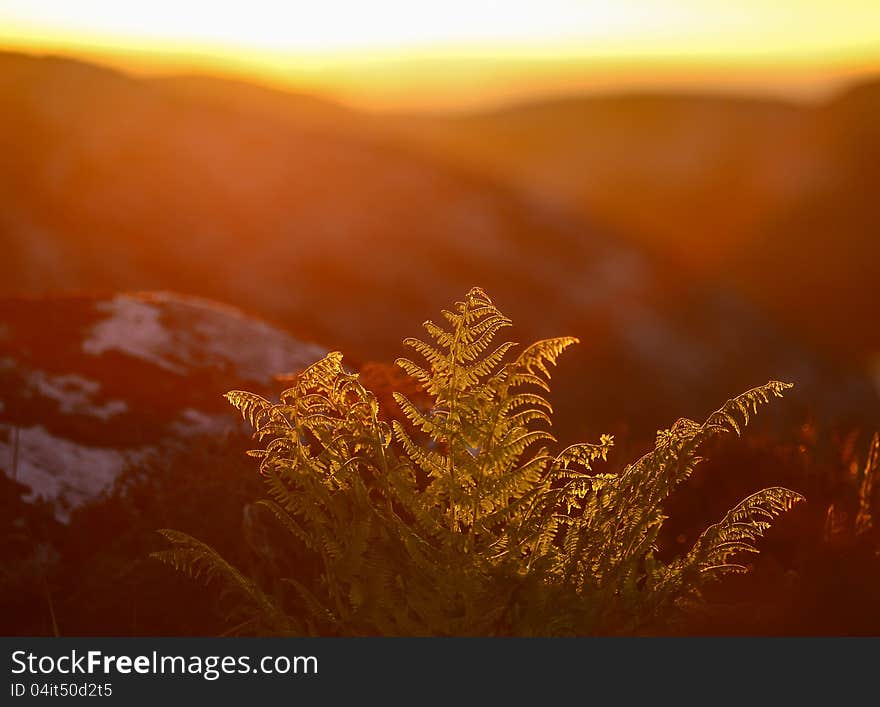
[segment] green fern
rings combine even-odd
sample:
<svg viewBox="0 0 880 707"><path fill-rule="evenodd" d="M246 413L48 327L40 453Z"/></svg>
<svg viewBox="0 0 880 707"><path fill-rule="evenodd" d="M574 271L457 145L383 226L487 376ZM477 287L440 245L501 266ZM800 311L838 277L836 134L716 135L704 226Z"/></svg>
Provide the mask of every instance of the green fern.
<svg viewBox="0 0 880 707"><path fill-rule="evenodd" d="M425 322L427 341L411 338L403 342L423 360L399 359L397 365L421 385L431 402L420 406L398 393L393 396L410 424L384 422L375 396L343 367L341 353L332 353L297 375L284 377L290 383L277 404L242 390L225 396L253 427L268 498L260 503L288 534L291 546L312 554L317 571L286 579L283 609L210 549L185 535L165 533L175 546L158 557L183 570L223 580L269 631L356 635L575 634L637 631L669 618L697 599L705 583L746 567L735 559L751 552L773 519L803 498L786 488L768 488L747 498L703 533L690 552L664 565L655 556L665 500L695 470L703 443L729 430L739 434L760 407L792 386L774 380L732 399L701 423L684 419L658 433L655 448L618 474L595 472L594 465L606 460L614 440L605 434L597 443L576 444L554 454L549 393L552 365L575 340L571 336L540 341L518 352L514 342L495 343L495 337L511 324L482 290L475 288L443 315L444 323Z"/></svg>
<svg viewBox="0 0 880 707"><path fill-rule="evenodd" d="M153 558L168 565L194 579L200 579L209 584L213 582L219 584L221 597L230 596L236 612L230 616L240 614L245 617L244 623L255 629L294 635L301 632L301 627L294 618L285 614L276 603L253 582L225 560L210 546L182 532L166 529L159 531L172 545L172 549L151 553Z"/></svg>

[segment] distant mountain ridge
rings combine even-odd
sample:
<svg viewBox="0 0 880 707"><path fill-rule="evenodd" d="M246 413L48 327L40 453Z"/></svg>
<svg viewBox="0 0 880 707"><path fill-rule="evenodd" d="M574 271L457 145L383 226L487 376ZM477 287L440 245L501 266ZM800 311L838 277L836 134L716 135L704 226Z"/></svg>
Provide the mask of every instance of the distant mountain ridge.
<svg viewBox="0 0 880 707"><path fill-rule="evenodd" d="M880 333L860 323L871 317L880 281L880 255L873 235L880 226L873 204L880 194L880 134L880 78L865 78L818 102L798 102L760 97L691 92L615 93L542 99L462 115L360 115L338 106L321 126L425 153L439 163L513 187L526 197L625 236L642 248L736 287L831 352L880 362ZM187 81L170 81L188 92L222 100L243 114L270 113L318 125L305 98L263 88L225 92L223 81L201 78L194 91ZM765 272L789 270L790 276L774 283Z"/></svg>
<svg viewBox="0 0 880 707"><path fill-rule="evenodd" d="M880 332L864 323L874 317L880 289L880 216L875 206L880 195L880 81L876 77L844 89L827 101L815 104L690 94L612 95L544 101L454 118L406 118L398 128L407 141L450 163L459 164L518 188L525 194L623 233L649 250L666 254L695 271L730 284L828 350L863 359L880 358Z"/></svg>

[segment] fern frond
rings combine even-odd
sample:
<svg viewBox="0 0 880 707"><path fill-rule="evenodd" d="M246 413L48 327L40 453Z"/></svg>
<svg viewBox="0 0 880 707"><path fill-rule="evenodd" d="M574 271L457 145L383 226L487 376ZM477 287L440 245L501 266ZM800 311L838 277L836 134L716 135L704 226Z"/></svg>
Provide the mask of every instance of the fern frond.
<svg viewBox="0 0 880 707"><path fill-rule="evenodd" d="M448 367L447 361L448 357L448 353L443 352L431 345L413 337L404 339L403 344L413 349L428 361L431 365L437 369L444 369Z"/></svg>
<svg viewBox="0 0 880 707"><path fill-rule="evenodd" d="M753 544L770 526L770 521L805 499L802 495L783 487L771 487L750 495L727 513L722 520L706 529L683 561L684 571L694 568L701 573L722 574L732 571L745 571L744 567L728 562L737 553L758 553Z"/></svg>
<svg viewBox="0 0 880 707"><path fill-rule="evenodd" d="M326 392L332 389L337 377L343 370L342 366L343 354L337 351L328 353L321 359L297 374L279 377L280 380L285 380L294 383L294 387L282 393L282 400L294 393L294 390L302 392L314 389Z"/></svg>
<svg viewBox="0 0 880 707"><path fill-rule="evenodd" d="M420 366L408 359L404 358L398 358L396 361L396 365L403 369L408 375L418 381L418 383L424 387L428 385L432 379L432 374Z"/></svg>
<svg viewBox="0 0 880 707"><path fill-rule="evenodd" d="M250 609L260 615L265 626L281 628L283 633L291 633L293 626L288 616L253 582L227 561L210 546L183 532L167 529L157 531L173 545L172 549L150 553L151 557L194 579L200 579L206 583L216 582L220 584L222 592L238 595Z"/></svg>
<svg viewBox="0 0 880 707"><path fill-rule="evenodd" d="M554 461L554 468L561 469L568 469L570 465L577 465L589 471L593 462L600 460L607 461L607 456L614 443L612 435L602 434L598 444L582 443L571 445L558 454Z"/></svg>
<svg viewBox="0 0 880 707"><path fill-rule="evenodd" d="M435 324L434 322L427 320L422 325L432 338L444 348L448 350L452 348L455 342L455 336L454 332L450 332Z"/></svg>
<svg viewBox="0 0 880 707"><path fill-rule="evenodd" d="M439 477L444 475L448 467L448 459L434 450L427 450L414 442L406 431L398 422L394 421L392 427L396 438L411 461L429 477Z"/></svg>
<svg viewBox="0 0 880 707"><path fill-rule="evenodd" d="M517 345L512 342L506 342L498 346L492 353L467 368L467 372L474 384L484 377L492 373L504 358L509 350ZM462 355L467 360L474 360L476 353L474 358Z"/></svg>
<svg viewBox="0 0 880 707"><path fill-rule="evenodd" d="M420 410L401 393L393 392L393 398L398 406L414 427L435 439L444 439L447 432L448 428L443 415L436 412L430 415L424 413Z"/></svg>
<svg viewBox="0 0 880 707"><path fill-rule="evenodd" d="M267 416L270 416L275 405L258 394L240 390L234 390L227 392L224 396L231 405L237 409L245 420L255 429L259 428Z"/></svg>
<svg viewBox="0 0 880 707"><path fill-rule="evenodd" d="M548 413L552 413L552 407L545 397L536 393L528 392L518 392L507 395L501 402L498 412L501 416L509 415L519 408L526 407L529 409L540 409Z"/></svg>
<svg viewBox="0 0 880 707"><path fill-rule="evenodd" d="M511 325L511 321L499 314L490 314L483 319L460 331L460 338L463 345L459 354L463 362L467 363L476 360L490 345L494 338L501 329Z"/></svg>
<svg viewBox="0 0 880 707"><path fill-rule="evenodd" d="M261 499L256 502L258 506L265 508L273 515L280 525L294 537L300 541L308 548L313 548L314 544L313 540L310 536L288 512L277 503L270 499Z"/></svg>
<svg viewBox="0 0 880 707"><path fill-rule="evenodd" d="M545 454L541 453L533 457L517 468L501 476L495 478L484 491L483 502L488 504L488 508L492 510L500 505L507 505L510 497L516 498L526 495L540 479L551 458Z"/></svg>
<svg viewBox="0 0 880 707"><path fill-rule="evenodd" d="M772 397L782 398L784 391L793 387L792 383L772 380L765 384L751 389L729 400L720 408L708 417L706 426L728 428L741 435L743 426L747 425L750 420L750 415L756 414L759 406L768 403Z"/></svg>
<svg viewBox="0 0 880 707"><path fill-rule="evenodd" d="M558 358L568 347L580 341L574 337L559 337L539 341L534 343L521 352L513 364L517 373L514 374L514 384L516 384L516 377L524 373L532 375L539 375L549 380L551 374L547 365L555 365Z"/></svg>

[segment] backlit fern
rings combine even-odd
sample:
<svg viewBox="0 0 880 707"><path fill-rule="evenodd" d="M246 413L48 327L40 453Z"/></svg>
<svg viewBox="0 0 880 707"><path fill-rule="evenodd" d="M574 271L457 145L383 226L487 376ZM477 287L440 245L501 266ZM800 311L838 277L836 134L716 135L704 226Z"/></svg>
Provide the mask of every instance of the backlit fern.
<svg viewBox="0 0 880 707"><path fill-rule="evenodd" d="M318 570L287 579L288 594L270 597L201 543L183 534L164 531L175 546L155 556L178 568L216 578L238 597L237 607L251 613L250 630L259 633L422 635L494 635L579 634L640 631L670 618L698 598L705 583L745 568L735 558L757 551L754 545L775 517L803 499L785 488L769 488L751 495L705 531L690 551L666 564L655 557L658 535L665 519L662 503L700 462L699 449L710 438L729 431L739 432L758 408L791 385L773 381L732 399L701 423L683 419L657 435L655 449L617 474L595 472L595 464L605 460L614 440L608 436L554 453L549 393L550 369L575 338L545 339L519 351L514 343L495 344L496 335L511 323L477 287L451 310L442 312L443 323L425 322L428 340L408 339L404 342L421 360L399 359L397 364L422 385L431 403L418 405L398 393L394 397L410 424L384 422L375 396L343 367L341 354L334 352L293 378L277 403L240 390L226 396L253 427L261 448L249 453L258 458L268 494L260 503L288 534L291 547L313 554Z"/></svg>

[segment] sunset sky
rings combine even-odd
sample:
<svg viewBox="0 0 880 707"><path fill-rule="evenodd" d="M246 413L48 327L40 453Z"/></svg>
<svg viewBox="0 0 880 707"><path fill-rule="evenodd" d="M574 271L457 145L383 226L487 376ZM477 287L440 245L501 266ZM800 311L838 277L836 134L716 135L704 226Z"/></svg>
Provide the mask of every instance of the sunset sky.
<svg viewBox="0 0 880 707"><path fill-rule="evenodd" d="M193 71L235 74L327 93L367 107L465 107L536 94L609 88L708 87L720 90L757 89L807 95L825 90L838 81L880 69L880 3L876 0L581 0L530 0L417 2L410 0L288 2L218 2L87 0L0 0L0 48L71 54L145 72Z"/></svg>

